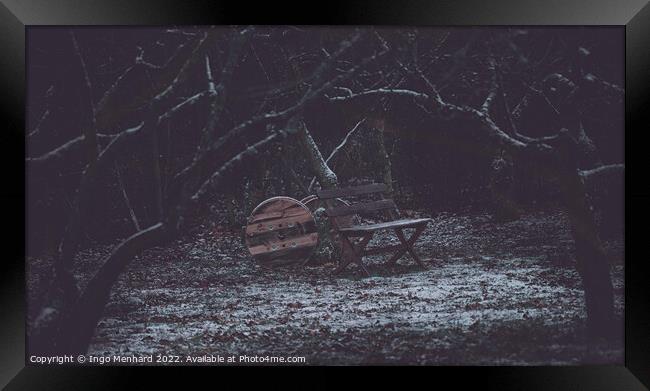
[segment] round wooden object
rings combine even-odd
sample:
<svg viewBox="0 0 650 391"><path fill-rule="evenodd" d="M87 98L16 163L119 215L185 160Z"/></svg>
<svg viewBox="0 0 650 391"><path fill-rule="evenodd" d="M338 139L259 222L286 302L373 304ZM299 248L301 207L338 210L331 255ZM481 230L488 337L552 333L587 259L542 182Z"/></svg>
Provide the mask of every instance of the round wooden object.
<svg viewBox="0 0 650 391"><path fill-rule="evenodd" d="M318 244L318 235L314 218L309 209L301 202L289 197L280 196L268 199L259 204L252 212L248 220L248 224L245 228L245 243L254 259L263 264L270 266L276 266L297 263L304 263L311 255Z"/></svg>

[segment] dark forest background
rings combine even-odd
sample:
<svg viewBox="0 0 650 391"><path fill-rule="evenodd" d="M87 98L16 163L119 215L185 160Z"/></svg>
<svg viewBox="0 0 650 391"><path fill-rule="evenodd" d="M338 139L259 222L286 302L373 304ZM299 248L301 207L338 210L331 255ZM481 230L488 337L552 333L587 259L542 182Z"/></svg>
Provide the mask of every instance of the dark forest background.
<svg viewBox="0 0 650 391"><path fill-rule="evenodd" d="M28 256L54 258L48 308L34 325L39 349L84 351L114 282L131 258L143 250L191 231L199 222L239 231L253 208L264 199L281 194L301 199L319 188L389 180L398 206L432 215L445 211L478 211L491 213L496 221L512 221L526 211L559 208L568 209L577 248L578 267L589 293L606 281L604 315L588 292L587 306L596 311L595 323L611 322L611 283L603 265L600 238L622 237L624 136L623 132L624 30L620 28L362 28L271 26L264 27L172 28L28 28L27 189ZM81 293L69 270L78 249L98 244L118 244L88 287ZM338 147L338 153L323 167L313 166ZM314 139L318 153L305 146ZM333 182L324 168L337 174Z"/></svg>
<svg viewBox="0 0 650 391"><path fill-rule="evenodd" d="M510 76L503 83L512 109L527 99L531 101L517 113L517 123L531 137L547 136L562 127L562 118L552 106L567 94L562 85L540 85L539 80L554 70L573 74L577 63L588 72L619 86L624 84L622 30L613 28L473 29L418 29L416 38L411 29L377 29L398 51L406 49L409 41L417 38L420 52L430 61L426 70L435 76L441 93L455 101L478 104L490 86L484 60L490 44ZM408 101L391 99L369 105L331 102L323 99L304 110L305 123L326 156L362 118L382 121L386 146L391 159L396 196L401 205L435 212L465 208L484 210L491 208L490 178L496 150L492 145L473 142L472 125L464 121L433 118ZM201 30L121 29L87 28L75 33L94 87L89 95L68 29L30 28L28 97L28 156L39 156L80 135L80 129L90 122L89 98L97 103L139 55L153 67L137 73L140 79L121 93L137 95L156 84L148 75L174 55L180 45L188 43ZM324 51L332 51L354 31L348 28L259 28L248 46L233 77L235 86L224 121L230 127L263 108L290 102L325 56ZM123 155L105 172L106 178L91 189L95 206L84 223L86 241L110 242L135 231L122 195L122 186L127 192L132 207L144 227L156 220L152 202L151 159L147 151L139 148ZM298 180L308 184L311 178L298 151L287 144L266 151L228 177L207 204L218 204L219 211L228 210L231 215L217 214L210 219L238 228L255 205L272 195L287 195L300 199L309 194ZM63 231L85 162L74 154L64 156L44 174L28 172L28 202L29 250L32 255L56 246ZM581 118L605 165L624 161L622 99L598 95L588 98ZM206 118L206 105L197 104L167 123L161 137L161 166L164 182L191 159ZM373 128L362 125L343 152L331 165L344 184L360 178L379 179L373 152L378 147L368 140ZM540 208L557 205L557 188L544 183L550 180L530 176L528 168L514 167L514 200L523 208ZM352 87L367 88L374 84L402 77L397 70L384 69L388 59L381 59L347 83ZM622 229L622 193L615 191L599 204L610 220L604 222L605 234L619 234ZM134 107L115 124L109 120L102 132L109 134L140 123L142 108ZM205 73L197 71L191 73L177 101L204 87ZM228 37L214 46L214 69L228 48ZM360 57L373 51L372 43L360 42L355 46L352 57ZM279 89L269 98L263 94L270 89ZM531 93L531 88L543 88L543 93ZM494 42L486 45L486 35L491 35ZM227 30L220 28L216 34L227 35ZM408 88L412 80L399 84Z"/></svg>

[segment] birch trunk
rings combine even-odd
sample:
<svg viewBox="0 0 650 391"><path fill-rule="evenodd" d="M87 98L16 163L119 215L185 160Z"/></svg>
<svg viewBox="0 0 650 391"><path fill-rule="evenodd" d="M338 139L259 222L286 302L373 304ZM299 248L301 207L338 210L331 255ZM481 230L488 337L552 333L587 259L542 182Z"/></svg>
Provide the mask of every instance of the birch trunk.
<svg viewBox="0 0 650 391"><path fill-rule="evenodd" d="M300 147L314 175L317 179L323 189L328 189L336 187L338 184L338 178L325 161L319 149L307 128L303 123L299 128L297 135Z"/></svg>
<svg viewBox="0 0 650 391"><path fill-rule="evenodd" d="M298 143L302 152L310 167L313 175L319 183L322 189L328 189L337 187L338 183L338 179L336 175L326 162L310 133L304 124L301 124L297 133ZM327 201L326 205L320 204L313 213L318 228L319 238L319 243L310 259L320 261L338 259L341 255L341 250L339 245L339 241L333 233L329 218L325 215L323 207L329 207L333 206L332 201Z"/></svg>

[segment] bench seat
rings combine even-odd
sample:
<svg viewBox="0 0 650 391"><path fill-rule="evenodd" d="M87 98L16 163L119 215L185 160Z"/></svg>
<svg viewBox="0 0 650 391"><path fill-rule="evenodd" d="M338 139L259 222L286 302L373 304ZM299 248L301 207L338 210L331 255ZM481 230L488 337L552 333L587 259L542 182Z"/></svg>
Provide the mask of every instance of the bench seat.
<svg viewBox="0 0 650 391"><path fill-rule="evenodd" d="M387 222L365 225L360 225L343 228L339 228L339 232L352 233L358 233L376 231L385 229L404 228L409 228L416 227L423 224L426 224L433 220L430 218L420 218L418 219L403 219Z"/></svg>
<svg viewBox="0 0 650 391"><path fill-rule="evenodd" d="M388 192L388 185L381 183L373 183L354 187L326 189L317 191L317 197L325 203L327 207L325 211L331 223L332 231L337 233L342 245L342 256L335 273L341 272L350 262L355 262L368 276L369 274L363 263L363 257L389 251L395 251L394 255L385 263L393 264L407 252L425 270L426 266L415 252L413 246L428 224L432 219L428 218L408 219L401 219L396 205L393 200L382 195ZM370 249L366 248L376 232L382 230L393 230L400 243L374 247ZM380 211L388 221L373 224L349 226L350 216L359 215L363 216L371 212L376 214ZM340 197L369 198L377 193L381 199L373 201L363 201L351 203L347 201L344 206L334 206L331 200ZM410 228L414 228L414 232L407 239L404 230Z"/></svg>

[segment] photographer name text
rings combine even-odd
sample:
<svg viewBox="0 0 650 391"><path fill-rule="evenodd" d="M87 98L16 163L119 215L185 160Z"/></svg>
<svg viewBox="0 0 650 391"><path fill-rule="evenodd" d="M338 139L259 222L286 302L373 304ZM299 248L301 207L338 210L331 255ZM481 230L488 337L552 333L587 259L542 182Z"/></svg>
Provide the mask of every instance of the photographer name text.
<svg viewBox="0 0 650 391"><path fill-rule="evenodd" d="M39 356L33 355L28 359L31 364L44 365L81 364L93 364L97 365L116 364L290 364L295 363L302 364L306 363L305 357L295 356L242 355L201 355L197 356L189 355L172 355L155 354L151 355L87 355Z"/></svg>

